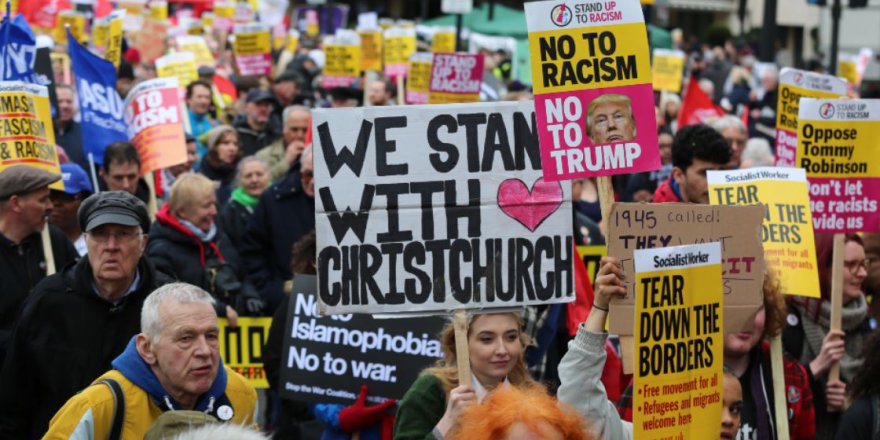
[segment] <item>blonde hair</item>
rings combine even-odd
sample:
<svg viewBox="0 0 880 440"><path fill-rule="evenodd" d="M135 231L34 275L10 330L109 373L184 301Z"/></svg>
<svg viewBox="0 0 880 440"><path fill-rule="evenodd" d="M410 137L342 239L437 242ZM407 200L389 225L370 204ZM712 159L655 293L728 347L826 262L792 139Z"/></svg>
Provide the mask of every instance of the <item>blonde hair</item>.
<svg viewBox="0 0 880 440"><path fill-rule="evenodd" d="M592 132L593 124L591 115L599 105L608 104L615 104L623 106L626 108L627 116L635 126L635 122L632 110L632 102L629 96L621 94L604 94L595 99L588 104L586 115L586 128L588 134Z"/></svg>
<svg viewBox="0 0 880 440"><path fill-rule="evenodd" d="M456 352L455 330L452 323L447 323L441 331L439 337L444 356L432 367L426 369L421 373L434 376L438 378L444 391L448 395L451 390L459 385ZM531 342L529 336L522 332L523 322L520 314L511 312L497 313L491 315L510 315L515 319L519 333L519 338L523 348L512 369L508 374L507 379L513 386L526 386L538 384L529 375L524 359L525 349ZM473 314L468 317L468 337L470 337L474 322L484 315Z"/></svg>
<svg viewBox="0 0 880 440"><path fill-rule="evenodd" d="M181 209L186 206L195 204L207 195L215 192L218 187L218 182L213 181L201 174L190 172L182 174L175 180L170 189L170 194L167 202L171 213L175 215Z"/></svg>

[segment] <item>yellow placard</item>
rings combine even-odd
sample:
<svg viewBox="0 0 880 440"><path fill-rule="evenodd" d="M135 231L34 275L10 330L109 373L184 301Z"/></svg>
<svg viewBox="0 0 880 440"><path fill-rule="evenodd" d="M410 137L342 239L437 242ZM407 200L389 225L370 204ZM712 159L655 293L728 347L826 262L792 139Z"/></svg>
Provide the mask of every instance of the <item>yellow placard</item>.
<svg viewBox="0 0 880 440"><path fill-rule="evenodd" d="M599 38L599 33L577 30L577 36L588 34L589 38L575 38L571 29L529 32L529 41L532 69L540 75L535 75L534 90L535 94L543 94L597 89L613 86L621 86L641 84L650 81L650 70L639 70L636 66L650 66L648 45L644 23L624 23L604 28ZM603 55L603 49L611 55Z"/></svg>
<svg viewBox="0 0 880 440"><path fill-rule="evenodd" d="M384 39L384 59L385 65L394 64L403 64L407 63L411 54L415 52L416 46L416 37L392 37Z"/></svg>
<svg viewBox="0 0 880 440"><path fill-rule="evenodd" d="M433 34L431 45L431 52L455 52L456 35L454 31L450 32L446 31L438 31Z"/></svg>
<svg viewBox="0 0 880 440"><path fill-rule="evenodd" d="M355 46L334 44L324 45L325 55L325 64L323 72L324 76L336 76L355 77L359 75L361 63L359 46Z"/></svg>
<svg viewBox="0 0 880 440"><path fill-rule="evenodd" d="M840 59L838 62L838 75L846 79L849 84L856 85L859 83L858 79L858 73L856 63L854 60L846 59Z"/></svg>
<svg viewBox="0 0 880 440"><path fill-rule="evenodd" d="M113 63L114 67L118 68L121 61L124 15L119 15L110 20L108 28L108 36L107 45L105 53L105 59Z"/></svg>
<svg viewBox="0 0 880 440"><path fill-rule="evenodd" d="M263 348L268 339L269 329L273 318L266 317L254 318L240 317L235 328L229 327L227 318L218 318L220 334L219 348L224 364L245 377L256 389L268 389L269 385L263 362Z"/></svg>
<svg viewBox="0 0 880 440"><path fill-rule="evenodd" d="M235 55L259 55L271 53L271 37L269 29L265 31L255 32L236 33L234 47Z"/></svg>
<svg viewBox="0 0 880 440"><path fill-rule="evenodd" d="M677 93L681 92L685 55L682 51L659 50L655 49L653 56L652 72L653 86L653 90L667 91Z"/></svg>
<svg viewBox="0 0 880 440"><path fill-rule="evenodd" d="M158 77L162 78L167 77L176 77L181 88L185 87L192 82L198 79L197 67L194 55L188 52L178 52L158 58L155 63Z"/></svg>
<svg viewBox="0 0 880 440"><path fill-rule="evenodd" d="M217 2L214 7L214 15L215 17L231 19L235 16L235 7L233 3L223 3Z"/></svg>
<svg viewBox="0 0 880 440"><path fill-rule="evenodd" d="M744 205L762 203L766 209L762 225L762 238L765 262L779 276L783 293L819 298L820 294L808 186L804 170L797 168L753 168L744 170L722 171L710 171L708 175L710 203L714 205Z"/></svg>
<svg viewBox="0 0 880 440"><path fill-rule="evenodd" d="M67 38L66 29L69 24L71 34L79 42L84 43L87 37L86 28L86 17L81 13L73 11L63 11L58 14L54 34L54 41L59 44L67 44Z"/></svg>
<svg viewBox="0 0 880 440"><path fill-rule="evenodd" d="M369 70L378 71L382 69L382 50L383 42L382 33L377 30L359 30L358 33L361 43L361 69L367 71Z"/></svg>
<svg viewBox="0 0 880 440"><path fill-rule="evenodd" d="M291 53L296 54L298 49L299 41L300 36L298 31L294 30L289 30L286 43L286 50Z"/></svg>
<svg viewBox="0 0 880 440"><path fill-rule="evenodd" d="M575 247L580 258L581 258L585 265L591 281L595 280L596 275L600 267L601 260L607 253L607 248L603 245L580 245Z"/></svg>
<svg viewBox="0 0 880 440"><path fill-rule="evenodd" d="M672 439L703 439L720 437L723 383L723 290L720 242L635 251L636 274L635 357L633 393L633 438L649 440Z"/></svg>
<svg viewBox="0 0 880 440"><path fill-rule="evenodd" d="M409 73L407 85L407 90L412 92L427 93L429 89L431 71L432 67L432 59L430 56L425 59L411 59L409 65Z"/></svg>
<svg viewBox="0 0 880 440"><path fill-rule="evenodd" d="M96 20L92 27L92 38L91 36L92 45L98 52L102 53L106 50L109 34L109 22L102 20Z"/></svg>
<svg viewBox="0 0 880 440"><path fill-rule="evenodd" d="M168 19L168 9L167 2L151 2L149 6L149 15L150 19L158 21L163 21Z"/></svg>
<svg viewBox="0 0 880 440"><path fill-rule="evenodd" d="M213 66L215 62L214 57L209 48L204 38L200 36L183 36L177 38L177 43L179 51L184 52L189 52L194 55L196 64L200 66Z"/></svg>
<svg viewBox="0 0 880 440"><path fill-rule="evenodd" d="M4 122L0 127L0 171L10 166L23 165L36 167L60 175L59 159L57 153L47 88L44 86L17 81L0 82L0 117ZM59 181L49 186L54 189L63 190L63 183Z"/></svg>

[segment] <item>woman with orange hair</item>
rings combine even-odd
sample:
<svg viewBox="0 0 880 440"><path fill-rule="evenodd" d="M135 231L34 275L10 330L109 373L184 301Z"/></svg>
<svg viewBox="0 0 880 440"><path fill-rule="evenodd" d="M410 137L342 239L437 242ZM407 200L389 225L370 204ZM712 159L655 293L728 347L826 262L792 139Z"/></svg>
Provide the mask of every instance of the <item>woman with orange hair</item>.
<svg viewBox="0 0 880 440"><path fill-rule="evenodd" d="M460 423L448 438L455 440L485 440L538 438L550 440L592 440L594 437L588 433L586 423L574 409L559 403L541 386L520 387L502 386L489 395L483 403L470 407L460 418Z"/></svg>

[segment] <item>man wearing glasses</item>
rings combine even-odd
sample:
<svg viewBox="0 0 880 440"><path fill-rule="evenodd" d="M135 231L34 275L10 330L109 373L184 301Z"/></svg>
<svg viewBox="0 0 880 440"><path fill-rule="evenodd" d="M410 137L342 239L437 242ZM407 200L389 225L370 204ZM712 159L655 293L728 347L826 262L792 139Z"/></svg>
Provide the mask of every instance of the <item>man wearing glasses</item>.
<svg viewBox="0 0 880 440"><path fill-rule="evenodd" d="M12 337L11 345L0 376L0 438L30 439L39 438L46 430L50 419L64 402L111 367L111 361L124 350L128 341L140 331L140 313L144 301L150 292L171 280L157 272L143 256L147 238L144 232L150 225L146 206L136 197L124 191L111 191L90 196L82 202L77 215L79 226L84 232L88 257L62 268L36 285L26 300Z"/></svg>
<svg viewBox="0 0 880 440"><path fill-rule="evenodd" d="M280 180L288 171L291 166L299 158L306 146L306 139L310 124L310 110L306 107L299 105L293 105L286 108L282 113L283 123L283 130L282 137L256 153L256 156L270 165L270 177L273 182Z"/></svg>
<svg viewBox="0 0 880 440"><path fill-rule="evenodd" d="M712 128L719 132L728 143L731 148L731 159L725 167L727 169L736 169L740 168L741 162L741 156L748 140L748 131L741 119L735 116L727 115L716 120L711 124Z"/></svg>

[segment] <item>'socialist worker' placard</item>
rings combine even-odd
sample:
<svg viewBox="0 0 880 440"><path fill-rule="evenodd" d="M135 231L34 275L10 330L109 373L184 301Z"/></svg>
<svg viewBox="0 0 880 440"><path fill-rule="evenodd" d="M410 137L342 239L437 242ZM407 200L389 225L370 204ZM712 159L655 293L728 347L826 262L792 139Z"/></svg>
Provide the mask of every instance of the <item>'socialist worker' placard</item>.
<svg viewBox="0 0 880 440"><path fill-rule="evenodd" d="M719 437L722 406L723 336L721 243L713 242L697 245L638 250L634 252L636 275L636 349L637 363L634 374L633 395L633 437L639 439L706 439Z"/></svg>
<svg viewBox="0 0 880 440"><path fill-rule="evenodd" d="M576 255L571 245L572 223L569 186L543 180L532 102L507 102L491 104L451 104L343 109L322 109L314 111L316 220L320 300L328 313L419 312L568 302L573 299L572 270Z"/></svg>
<svg viewBox="0 0 880 440"><path fill-rule="evenodd" d="M803 169L766 167L727 171L708 171L709 201L714 205L745 205L763 203L765 211L762 226L762 238L766 263L780 277L783 293L819 297L820 293L817 273L815 249L806 175Z"/></svg>
<svg viewBox="0 0 880 440"><path fill-rule="evenodd" d="M554 181L582 177L603 176L654 170L660 167L648 44L641 6L637 0L599 1L555 0L525 3L528 27L538 129L545 179Z"/></svg>
<svg viewBox="0 0 880 440"><path fill-rule="evenodd" d="M805 169L809 180L813 226L817 232L880 232L880 214L877 209L880 198L880 163L877 159L880 148L880 100L836 100L803 98L800 103L798 141L796 165Z"/></svg>
<svg viewBox="0 0 880 440"><path fill-rule="evenodd" d="M776 127L776 165L788 167L796 166L795 159L797 146L798 116L800 99L805 97L816 98L837 98L846 95L846 82L843 78L790 68L783 68L779 76Z"/></svg>

